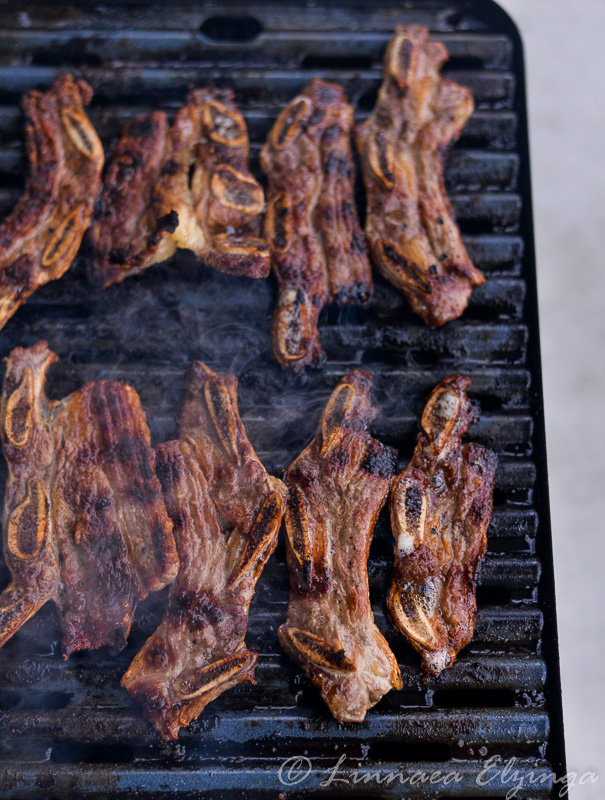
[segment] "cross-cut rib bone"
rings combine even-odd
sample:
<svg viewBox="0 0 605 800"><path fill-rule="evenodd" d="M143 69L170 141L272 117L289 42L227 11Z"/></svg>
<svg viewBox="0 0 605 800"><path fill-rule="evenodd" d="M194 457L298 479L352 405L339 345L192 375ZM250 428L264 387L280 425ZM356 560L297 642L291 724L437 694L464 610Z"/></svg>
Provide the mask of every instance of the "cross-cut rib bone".
<svg viewBox="0 0 605 800"><path fill-rule="evenodd" d="M190 249L200 259L221 272L257 278L267 276L270 268L269 250L265 240L259 237L261 216L264 209L264 193L248 169L249 142L245 121L234 105L232 91L208 87L191 92L169 128L165 113L157 112L136 118L126 125L112 155L94 221L89 233L93 254L92 272L94 280L105 287L171 257L178 248Z"/></svg>
<svg viewBox="0 0 605 800"><path fill-rule="evenodd" d="M286 497L284 484L266 473L247 438L237 407L237 378L219 376L199 361L192 364L187 377L187 394L180 421L180 439L157 447L158 471L165 493L168 510L175 523L175 535L181 563L180 573L171 588L167 609L162 623L134 659L121 683L143 708L143 713L165 739L177 739L179 729L198 717L208 703L237 683L253 682L257 653L246 648L245 640L249 606L257 580L276 545Z"/></svg>
<svg viewBox="0 0 605 800"><path fill-rule="evenodd" d="M3 386L0 412L4 453L9 467L3 521L5 558L13 578L0 597L0 647L49 599L57 605L63 631L62 649L66 657L75 650L109 645L122 648L128 635L137 602L172 581L179 567L176 549L154 464L145 416L134 388L122 383L98 381L87 384L61 401L49 401L45 394L46 372L58 360L43 341L28 349L15 348L9 357Z"/></svg>
<svg viewBox="0 0 605 800"><path fill-rule="evenodd" d="M56 81L45 94L33 90L25 96L22 104L26 119L26 151L31 166L25 192L15 209L0 225L0 329L38 287L62 276L70 266L78 250L84 233L89 224L100 185L104 156L101 143L83 108L92 99L92 89L85 83L66 75Z"/></svg>
<svg viewBox="0 0 605 800"><path fill-rule="evenodd" d="M359 224L354 198L354 168L351 149L353 111L341 87L315 79L279 116L261 152L261 164L269 179L265 233L271 249L273 269L278 282L279 294L272 325L274 354L281 365L298 371L308 365L317 365L323 356L317 326L318 315L327 301L342 303L363 303L371 293L371 272L365 242Z"/></svg>
<svg viewBox="0 0 605 800"><path fill-rule="evenodd" d="M464 246L444 185L443 164L447 148L457 138L473 110L473 99L469 90L439 75L440 67L448 57L444 44L429 40L427 30L419 26L398 27L387 49L384 62L384 78L373 115L357 128L357 143L362 156L362 166L367 197L366 236L374 262L387 279L404 293L412 309L429 324L441 325L460 316L466 307L473 287L484 282L484 277L473 265Z"/></svg>
<svg viewBox="0 0 605 800"><path fill-rule="evenodd" d="M476 615L475 578L477 567L484 557L487 544L486 532L491 518L493 485L497 462L492 452L476 444L461 444L461 437L475 420L476 410L466 395L471 379L453 374L441 382L430 395L423 411L417 446L409 464L394 482L390 502L392 526L395 542L395 562L388 602L390 615L395 625L421 655L423 668L427 673L436 675L453 664L459 651L472 640Z"/></svg>
<svg viewBox="0 0 605 800"><path fill-rule="evenodd" d="M310 444L288 469L285 481L290 493L285 517L290 588L287 622L278 629L280 642L287 653L305 672L319 690L334 717L341 721L362 721L368 709L392 688L401 688L401 678L396 660L375 624L369 597L367 563L370 543L377 518L387 498L396 461L396 452L371 437L366 428L379 411L371 402L372 378L367 372L355 371L341 380L327 404L318 431Z"/></svg>

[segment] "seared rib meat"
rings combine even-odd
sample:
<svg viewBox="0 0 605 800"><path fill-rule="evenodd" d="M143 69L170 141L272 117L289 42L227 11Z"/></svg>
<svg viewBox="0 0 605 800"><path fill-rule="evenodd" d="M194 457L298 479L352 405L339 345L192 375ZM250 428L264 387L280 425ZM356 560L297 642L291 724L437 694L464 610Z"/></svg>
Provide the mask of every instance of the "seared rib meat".
<svg viewBox="0 0 605 800"><path fill-rule="evenodd" d="M478 566L485 554L487 543L486 533L491 517L493 501L493 488L497 459L492 452L476 444L461 444L461 437L476 419L477 410L465 395L471 380L460 375L452 375L441 382L430 395L423 410L417 446L409 464L394 482L390 502L392 526L395 539L395 562L387 608L395 625L422 657L422 667L428 674L437 675L455 662L458 652L472 640L476 616L475 576Z"/></svg>
<svg viewBox="0 0 605 800"><path fill-rule="evenodd" d="M234 105L232 91L207 87L191 92L169 128L165 113L157 112L136 118L126 125L112 155L89 239L93 252L92 276L95 281L106 287L169 258L179 248L190 249L200 259L221 272L257 278L267 276L270 268L269 248L259 236L261 215L264 208L264 193L248 169L249 141L245 121Z"/></svg>
<svg viewBox="0 0 605 800"><path fill-rule="evenodd" d="M198 717L208 703L237 683L253 682L257 653L247 648L244 639L247 627L248 610L257 580L276 545L287 491L281 481L267 474L247 438L237 407L237 378L219 376L199 361L192 364L187 377L187 394L180 421L180 439L157 447L158 471L165 493L168 510L175 523L175 534L181 565L179 574L171 589L164 620L134 659L121 683L142 707L145 716L165 739L177 739L179 729Z"/></svg>
<svg viewBox="0 0 605 800"><path fill-rule="evenodd" d="M401 688L401 679L396 659L375 624L369 597L367 563L372 535L379 513L387 498L396 461L396 452L371 437L366 428L379 411L371 402L372 378L367 372L355 371L339 382L324 411L318 431L310 444L288 469L285 481L290 493L285 516L290 589L287 622L279 628L279 640L286 652L303 670L319 690L334 717L340 721L362 721L368 709L392 688Z"/></svg>
<svg viewBox="0 0 605 800"><path fill-rule="evenodd" d="M56 81L45 94L33 90L25 96L22 103L25 119L26 152L31 166L25 192L13 212L0 225L0 329L38 287L62 276L70 266L78 250L84 233L89 224L101 181L104 155L101 143L83 108L93 98L90 85L66 75Z"/></svg>
<svg viewBox="0 0 605 800"><path fill-rule="evenodd" d="M404 293L412 309L428 324L441 325L460 316L466 307L473 287L484 283L484 277L472 264L462 240L444 185L443 164L448 146L456 140L473 110L473 100L470 90L439 76L439 70L449 56L443 44L429 40L427 30L419 26L398 27L387 49L384 64L384 78L373 115L356 129L367 196L366 235L374 262L387 279Z"/></svg>
<svg viewBox="0 0 605 800"><path fill-rule="evenodd" d="M261 152L261 164L269 180L265 233L270 246L273 268L278 282L279 296L272 324L273 350L280 365L298 371L309 365L317 365L323 357L317 326L318 315L327 301L342 303L365 302L371 293L371 271L364 239L359 223L354 198L354 168L351 149L353 113L341 86L314 80L279 116Z"/></svg>
<svg viewBox="0 0 605 800"><path fill-rule="evenodd" d="M62 649L66 658L75 650L109 645L121 648L127 640L137 602L174 579L179 565L171 527L155 472L147 422L135 389L123 383L98 381L87 384L61 401L49 401L45 394L46 372L58 360L43 341L28 349L15 348L9 357L2 391L1 414L3 447L9 470L3 520L5 557L13 580L0 596L0 647L48 600L56 602L63 631Z"/></svg>

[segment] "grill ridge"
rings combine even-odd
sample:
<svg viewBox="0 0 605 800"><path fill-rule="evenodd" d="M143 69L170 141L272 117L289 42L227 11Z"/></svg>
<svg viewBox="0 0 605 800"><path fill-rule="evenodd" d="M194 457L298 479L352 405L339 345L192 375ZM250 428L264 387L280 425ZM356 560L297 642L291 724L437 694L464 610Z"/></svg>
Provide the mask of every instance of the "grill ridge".
<svg viewBox="0 0 605 800"><path fill-rule="evenodd" d="M183 368L193 358L201 358L218 371L238 374L241 414L252 443L270 472L282 471L312 436L322 407L338 379L358 365L372 372L383 411L372 433L400 450L400 469L411 455L422 398L441 378L455 370L469 374L483 414L470 436L499 453L494 514L488 534L488 554L479 576L477 628L472 644L440 679L423 682L416 655L386 621L383 596L392 560L391 534L385 513L377 526L368 566L375 618L400 662L405 690L388 694L360 725L340 725L330 718L316 692L281 652L275 634L287 611L287 579L283 541L261 577L251 611L248 644L259 651L258 686L238 686L213 703L175 745L160 742L118 680L161 616L166 593L141 604L126 650L76 654L66 663L58 655L59 628L52 608L44 608L0 652L0 796L7 798L231 798L318 797L503 798L512 787L497 777L484 788L476 780L490 754L518 758L516 768L528 780L533 772L544 780L527 786L521 796L533 800L554 796L550 773L565 774L548 510L522 52L518 34L504 13L486 0L326 1L307 6L295 2L168 4L82 2L62 7L28 0L0 4L0 213L7 213L18 199L25 180L21 115L17 104L23 90L47 87L66 70L91 82L96 93L89 114L108 150L127 119L157 107L174 114L190 87L213 81L233 88L251 135L251 168L262 182L257 152L278 112L314 76L343 83L360 121L370 113L379 85L383 50L396 24L426 24L451 52L447 75L473 89L477 108L447 162L446 180L470 256L487 277L462 318L441 329L429 329L408 310L403 297L375 273L375 294L368 309L325 309L320 320L327 364L301 381L284 375L272 361L268 322L275 294L274 283L230 278L199 267L187 253L99 295L89 292L84 253L63 279L39 290L0 333L1 356L45 337L62 360L50 373L50 393L61 397L87 380L111 377L130 381L141 394L155 444L174 436L183 393ZM342 753L347 756L346 768L385 775L401 772L408 782L320 786ZM314 768L304 782L290 788L279 782L279 767L285 758L307 754ZM410 784L410 775L458 769L457 783Z"/></svg>

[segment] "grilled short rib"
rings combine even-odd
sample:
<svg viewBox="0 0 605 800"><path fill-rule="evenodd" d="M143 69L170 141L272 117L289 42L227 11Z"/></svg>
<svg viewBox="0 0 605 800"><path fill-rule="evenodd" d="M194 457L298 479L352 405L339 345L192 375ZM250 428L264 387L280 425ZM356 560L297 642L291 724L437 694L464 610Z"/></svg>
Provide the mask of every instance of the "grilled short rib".
<svg viewBox="0 0 605 800"><path fill-rule="evenodd" d="M126 125L112 154L89 238L93 253L92 276L95 282L105 287L169 258L180 248L191 249L199 259L221 272L257 278L267 276L271 267L268 245L259 235L264 202L264 192L248 169L249 141L245 121L234 105L232 91L205 87L191 92L170 127L164 113L158 111L135 118Z"/></svg>
<svg viewBox="0 0 605 800"><path fill-rule="evenodd" d="M443 44L429 39L427 30L421 26L398 27L387 49L384 64L384 78L373 115L356 129L367 196L366 235L373 260L385 277L404 293L412 309L428 324L441 325L460 316L466 307L473 287L484 283L484 277L472 264L462 240L445 188L443 175L444 161L448 146L456 140L473 110L473 99L469 90L439 75L439 69L449 56Z"/></svg>
<svg viewBox="0 0 605 800"><path fill-rule="evenodd" d="M290 575L290 595L287 620L279 629L279 641L291 659L301 667L320 692L334 717L340 721L362 721L368 709L392 688L402 688L400 673L394 656L375 624L369 597L367 563L372 535L379 513L387 498L396 463L396 452L371 437L366 428L380 410L371 403L372 379L367 372L355 371L340 381L329 400L314 439L288 469L285 480L289 493L285 517L287 558Z"/></svg>
<svg viewBox="0 0 605 800"><path fill-rule="evenodd" d="M66 658L75 650L111 645L120 648L126 643L137 602L175 578L179 560L156 472L146 419L135 390L124 383L99 381L89 383L62 400L50 401L45 394L46 372L59 359L42 340L28 349L15 348L9 356L2 391L0 411L3 448L9 469L3 518L5 558L13 578L0 597L0 647L49 599L56 603L63 631L62 648Z"/></svg>
<svg viewBox="0 0 605 800"><path fill-rule="evenodd" d="M75 81L69 74L58 79L46 93L32 91L24 96L22 104L26 119L25 134L30 171L24 194L14 210L0 225L0 329L38 287L62 276L70 266L78 250L84 233L89 224L101 182L104 155L101 143L83 108L92 99L92 88L83 81Z"/></svg>
<svg viewBox="0 0 605 800"><path fill-rule="evenodd" d="M326 302L349 303L364 303L371 293L371 271L365 241L359 223L354 197L354 167L351 148L353 113L342 87L314 79L297 98L281 112L261 152L261 164L268 177L268 205L265 223L265 233L271 249L272 267L278 282L279 296L272 323L273 351L280 365L298 371L309 365L317 365L323 357L317 325L319 313Z"/></svg>
<svg viewBox="0 0 605 800"><path fill-rule="evenodd" d="M143 709L143 713L164 739L176 739L180 728L198 717L208 703L237 683L253 683L257 654L245 645L249 605L259 576L276 545L287 492L282 482L267 474L249 442L237 409L237 378L217 375L201 362L192 363L187 378L187 393L180 421L180 439L157 447L158 471L164 489L168 510L175 523L175 535L181 563L179 575L171 588L167 609L160 625L135 658L121 682Z"/></svg>
<svg viewBox="0 0 605 800"><path fill-rule="evenodd" d="M486 532L492 515L494 479L498 460L492 452L477 444L461 444L461 438L476 419L477 409L466 395L471 379L460 375L453 375L440 382L427 399L421 418L421 432L412 458L405 470L394 481L390 501L392 528L395 539L395 563L387 606L393 623L421 655L423 668L428 674L437 675L455 662L458 652L472 640L476 615L476 571L485 554L487 543Z"/></svg>

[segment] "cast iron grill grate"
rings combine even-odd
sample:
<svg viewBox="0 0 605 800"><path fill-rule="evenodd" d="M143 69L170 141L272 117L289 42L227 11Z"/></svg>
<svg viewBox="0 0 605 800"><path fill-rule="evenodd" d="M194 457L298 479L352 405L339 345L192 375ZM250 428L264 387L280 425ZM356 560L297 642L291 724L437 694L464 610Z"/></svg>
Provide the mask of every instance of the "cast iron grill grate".
<svg viewBox="0 0 605 800"><path fill-rule="evenodd" d="M370 581L376 618L401 663L405 690L387 695L361 725L339 725L329 717L312 686L280 652L275 631L285 616L287 581L282 543L261 578L252 608L248 644L260 652L257 686L240 686L216 700L175 744L161 743L119 684L120 676L162 613L163 596L149 599L140 609L126 650L77 654L64 663L58 653L59 631L52 608L45 608L0 651L0 793L4 798L204 798L347 797L502 798L512 787L499 776L483 787L476 780L490 754L518 760L515 767L524 778L564 773L542 409L522 55L517 30L491 2L317 2L306 4L288 2L146 4L56 5L32 2L0 5L0 211L8 212L22 190L25 179L19 97L26 89L47 87L57 75L69 70L91 82L96 93L90 115L108 148L127 119L154 107L176 110L190 87L212 81L233 87L252 136L252 167L258 175L258 151L278 111L314 76L343 82L361 120L371 111L380 79L382 52L396 24L425 23L450 49L449 76L473 88L477 108L447 164L447 184L471 255L489 280L476 292L464 317L442 329L429 329L407 310L404 298L378 277L369 309L325 309L321 336L328 358L325 368L302 381L285 376L272 361L268 334L274 284L229 278L201 267L185 254L103 293L93 294L86 283L84 255L64 278L38 291L0 333L1 356L44 337L62 359L51 375L51 390L60 397L87 380L111 377L131 381L142 396L155 444L174 435L183 391L183 368L194 357L222 372L233 370L240 379L240 407L250 437L269 471L280 472L304 446L337 379L359 365L372 372L383 411L373 431L385 442L400 448L402 467L411 453L421 401L435 382L456 369L470 375L484 414L471 435L501 457L488 555L481 573L476 635L458 663L438 680L423 684L416 655L385 621L383 598L391 561L391 536L383 514L371 550ZM456 782L319 785L343 753L343 771L359 769L384 776L457 771ZM306 755L315 768L304 782L288 787L279 782L279 767L285 758ZM519 798L551 797L552 784L547 780L524 788Z"/></svg>

